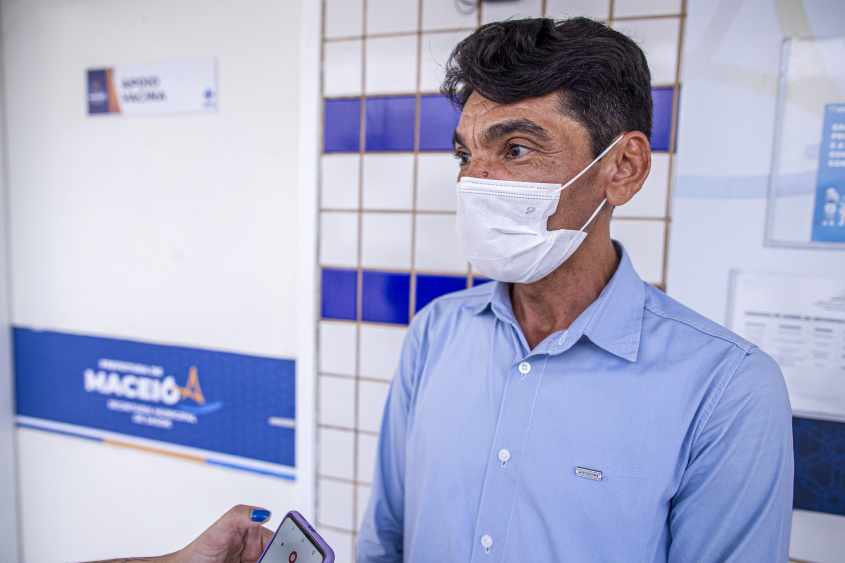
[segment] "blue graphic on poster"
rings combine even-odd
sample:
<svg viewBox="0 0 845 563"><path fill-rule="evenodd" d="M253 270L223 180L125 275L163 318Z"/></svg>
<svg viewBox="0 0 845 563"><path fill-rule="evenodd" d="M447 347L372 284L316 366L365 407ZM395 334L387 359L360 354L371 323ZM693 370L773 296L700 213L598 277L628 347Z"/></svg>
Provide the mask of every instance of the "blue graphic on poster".
<svg viewBox="0 0 845 563"><path fill-rule="evenodd" d="M290 478L295 464L295 362L289 360L37 330L15 327L14 342L18 425L26 426L189 457L201 461Z"/></svg>
<svg viewBox="0 0 845 563"><path fill-rule="evenodd" d="M829 104L825 106L816 191L812 237L812 241L833 242L845 242L845 104Z"/></svg>

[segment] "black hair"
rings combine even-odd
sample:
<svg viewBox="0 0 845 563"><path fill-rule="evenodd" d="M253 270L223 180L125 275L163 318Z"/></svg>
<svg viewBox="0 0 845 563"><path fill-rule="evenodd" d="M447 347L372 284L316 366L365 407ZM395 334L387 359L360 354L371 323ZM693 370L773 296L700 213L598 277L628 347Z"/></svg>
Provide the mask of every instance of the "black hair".
<svg viewBox="0 0 845 563"><path fill-rule="evenodd" d="M560 95L560 111L585 126L590 133L593 156L598 156L619 134L638 130L650 138L652 122L651 78L644 53L632 39L604 24L582 17L561 21L545 18L511 20L483 25L456 46L447 63L446 75L440 91L461 109L474 91L495 103L508 104L558 91Z"/></svg>

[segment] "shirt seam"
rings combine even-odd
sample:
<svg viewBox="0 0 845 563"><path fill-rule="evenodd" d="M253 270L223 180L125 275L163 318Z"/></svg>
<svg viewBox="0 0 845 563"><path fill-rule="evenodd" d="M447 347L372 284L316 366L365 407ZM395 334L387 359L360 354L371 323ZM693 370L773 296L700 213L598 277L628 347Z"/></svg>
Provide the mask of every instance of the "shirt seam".
<svg viewBox="0 0 845 563"><path fill-rule="evenodd" d="M645 302L644 309L660 317L681 323L710 336L724 341L747 353L754 345L740 337L732 338L730 334L726 334L722 331L717 331L709 328L689 318L665 312Z"/></svg>
<svg viewBox="0 0 845 563"><path fill-rule="evenodd" d="M701 421L697 428L690 446L690 451L694 450L698 440L706 428L721 400L727 388L730 384L742 361L748 354L748 352L738 348L733 359L720 380L717 386L716 393L710 398L705 406L705 411Z"/></svg>

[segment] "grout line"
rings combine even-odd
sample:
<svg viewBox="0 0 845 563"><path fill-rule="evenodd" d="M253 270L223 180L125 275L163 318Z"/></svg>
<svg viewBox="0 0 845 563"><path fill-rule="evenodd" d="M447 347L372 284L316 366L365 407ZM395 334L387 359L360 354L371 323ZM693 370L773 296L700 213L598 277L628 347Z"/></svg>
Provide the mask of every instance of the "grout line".
<svg viewBox="0 0 845 563"><path fill-rule="evenodd" d="M674 174L676 162L677 124L678 126L681 71L683 60L683 50L686 28L686 14L687 0L682 0L681 9L682 15L679 19L678 53L675 72L675 80L677 85L674 89L673 95L669 150L669 163L667 195L665 215L666 219L663 250L662 289L665 293L668 271L669 249L671 230L671 214L674 192Z"/></svg>
<svg viewBox="0 0 845 563"><path fill-rule="evenodd" d="M336 483L350 485L354 487L361 486L365 486L372 487L372 483L358 480L354 479L350 479L323 474L319 474L318 478L322 479Z"/></svg>
<svg viewBox="0 0 845 563"><path fill-rule="evenodd" d="M379 214L405 214L412 213L412 210L394 209L363 209L362 212L365 211L368 213ZM440 211L436 210L417 210L415 213L425 215L442 215L444 216L455 215L455 211L447 210ZM355 209L333 208L323 208L319 211L329 213L355 213L359 211Z"/></svg>
<svg viewBox="0 0 845 563"><path fill-rule="evenodd" d="M353 428L348 428L348 427L326 424L320 424L318 428L320 429L324 429L342 431L346 431L354 433L356 432L361 435L375 437L379 436L378 432L371 431L367 430L361 430L357 431Z"/></svg>
<svg viewBox="0 0 845 563"><path fill-rule="evenodd" d="M408 316L409 324L415 313L416 291L416 248L418 227L417 208L419 157L420 132L421 128L421 100L420 89L422 77L422 67L423 47L422 34L423 0L418 0L418 16L416 64L414 139L414 148L412 190L410 266Z"/></svg>
<svg viewBox="0 0 845 563"><path fill-rule="evenodd" d="M391 382L391 379L386 379L370 376L353 376L346 374L340 374L329 372L320 372L320 375L326 377L349 381L357 381L373 383L382 383L388 386ZM402 325L404 328L406 325Z"/></svg>
<svg viewBox="0 0 845 563"><path fill-rule="evenodd" d="M353 403L353 459L352 474L357 478L359 440L358 439L358 429L360 402L360 383L359 376L360 372L361 344L360 332L363 309L363 269L362 265L363 249L363 226L364 218L363 211L364 175L366 144L366 104L367 48L367 34L368 0L362 0L362 33L364 37L362 41L361 118L360 158L359 181L359 199L358 212L359 216L358 237L358 285L356 295L356 310L355 348L356 352L355 365L355 375ZM357 507L357 489L353 486L352 526L354 531L358 512Z"/></svg>
<svg viewBox="0 0 845 563"><path fill-rule="evenodd" d="M684 16L684 12L683 9L681 13L659 14L646 15L624 16L613 17L614 22L633 22L642 20L669 19L679 18Z"/></svg>

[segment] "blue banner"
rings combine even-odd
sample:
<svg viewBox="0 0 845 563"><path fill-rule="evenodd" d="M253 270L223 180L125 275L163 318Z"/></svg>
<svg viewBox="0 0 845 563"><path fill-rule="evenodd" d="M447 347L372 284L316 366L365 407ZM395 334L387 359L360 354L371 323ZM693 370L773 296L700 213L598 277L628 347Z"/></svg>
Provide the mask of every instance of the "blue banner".
<svg viewBox="0 0 845 563"><path fill-rule="evenodd" d="M147 450L151 441L162 444L162 450L170 453L184 451L205 461L289 477L294 466L295 361L96 337L14 328L14 346L18 421L27 425L62 431L79 427L87 430L80 435L105 438L112 433L142 440Z"/></svg>
<svg viewBox="0 0 845 563"><path fill-rule="evenodd" d="M812 241L837 242L845 242L845 104L827 104L825 108L816 191L812 237Z"/></svg>

